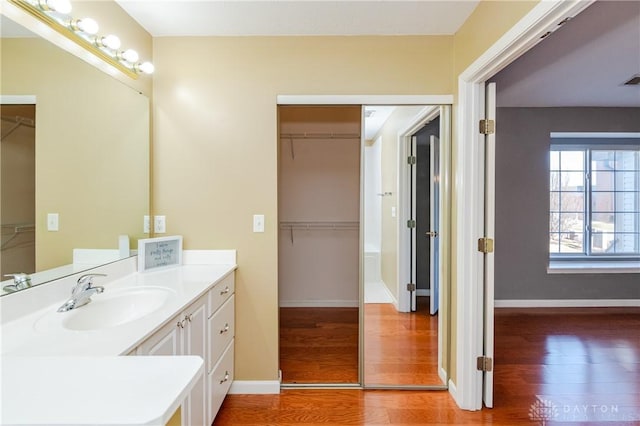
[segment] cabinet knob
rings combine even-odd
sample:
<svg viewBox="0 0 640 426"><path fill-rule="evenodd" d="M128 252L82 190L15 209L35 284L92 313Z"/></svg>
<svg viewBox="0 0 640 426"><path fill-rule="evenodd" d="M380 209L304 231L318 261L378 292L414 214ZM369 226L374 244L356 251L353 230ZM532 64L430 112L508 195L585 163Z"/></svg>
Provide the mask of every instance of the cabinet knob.
<svg viewBox="0 0 640 426"><path fill-rule="evenodd" d="M185 316L185 319L189 321L187 322L192 322L192 320L193 314L189 314L188 316Z"/></svg>
<svg viewBox="0 0 640 426"><path fill-rule="evenodd" d="M227 285L224 290L220 291L220 295L224 295L230 292L230 289Z"/></svg>
<svg viewBox="0 0 640 426"><path fill-rule="evenodd" d="M225 375L223 380L219 380L221 381L218 383L222 384L228 381L230 376L228 371L225 371Z"/></svg>
<svg viewBox="0 0 640 426"><path fill-rule="evenodd" d="M229 331L230 327L228 323L226 323L223 329L220 330L220 334L223 334Z"/></svg>
<svg viewBox="0 0 640 426"><path fill-rule="evenodd" d="M183 321L178 321L177 323L177 327L182 328L184 328Z"/></svg>

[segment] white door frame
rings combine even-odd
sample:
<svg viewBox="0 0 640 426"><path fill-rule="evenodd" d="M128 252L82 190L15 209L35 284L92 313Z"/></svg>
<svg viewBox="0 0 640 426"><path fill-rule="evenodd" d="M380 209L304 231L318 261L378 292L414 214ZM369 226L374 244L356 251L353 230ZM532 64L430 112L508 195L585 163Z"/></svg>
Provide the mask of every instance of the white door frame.
<svg viewBox="0 0 640 426"><path fill-rule="evenodd" d="M450 381L449 388L457 404L463 409L478 410L482 408L483 385L482 372L476 370L476 358L483 355L483 327L484 319L483 296L483 255L477 251L477 240L484 235L484 189L479 185L484 179L483 139L478 130L478 123L484 114L484 85L486 81L539 42L545 33L555 31L563 19L574 16L591 4L594 0L542 0L524 17L466 69L458 78L457 133L454 143L457 154L454 180L456 187L456 218L457 228L455 256L457 283L456 306L457 311L456 346L457 377L455 383Z"/></svg>
<svg viewBox="0 0 640 426"><path fill-rule="evenodd" d="M398 177L396 191L397 195L397 211L398 215L397 226L397 302L396 309L400 312L410 312L411 298L405 286L410 283L411 275L410 269L412 264L415 268L415 249L412 255L410 249L412 230L406 226L407 221L411 219L413 213L410 208L410 202L413 195L409 189L410 169L407 159L412 141L412 136L426 124L440 114L440 105L430 105L421 110L410 124L398 132L397 167Z"/></svg>

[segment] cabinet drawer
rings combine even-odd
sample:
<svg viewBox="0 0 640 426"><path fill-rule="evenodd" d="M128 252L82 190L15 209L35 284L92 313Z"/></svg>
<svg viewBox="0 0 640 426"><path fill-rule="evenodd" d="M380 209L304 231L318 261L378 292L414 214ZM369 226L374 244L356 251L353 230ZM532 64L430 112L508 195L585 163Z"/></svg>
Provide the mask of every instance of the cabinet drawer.
<svg viewBox="0 0 640 426"><path fill-rule="evenodd" d="M235 290L235 286L234 273L230 273L212 288L209 292L209 304L208 308L209 316L210 318L224 302L233 294Z"/></svg>
<svg viewBox="0 0 640 426"><path fill-rule="evenodd" d="M233 381L234 375L234 344L232 340L226 349L222 357L213 370L208 376L210 401L209 406L210 411L209 416L209 420L213 421Z"/></svg>
<svg viewBox="0 0 640 426"><path fill-rule="evenodd" d="M209 336L208 342L209 346L208 357L207 372L211 371L228 345L235 335L234 318L234 310L235 296L232 295L216 313L209 320L208 332Z"/></svg>

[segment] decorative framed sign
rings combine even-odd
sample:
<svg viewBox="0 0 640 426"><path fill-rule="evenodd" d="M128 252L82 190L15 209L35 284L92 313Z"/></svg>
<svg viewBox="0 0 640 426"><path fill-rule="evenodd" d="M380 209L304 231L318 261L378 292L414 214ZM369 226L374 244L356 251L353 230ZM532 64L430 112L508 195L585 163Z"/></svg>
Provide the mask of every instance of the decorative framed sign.
<svg viewBox="0 0 640 426"><path fill-rule="evenodd" d="M138 272L142 272L151 270L155 270L182 265L182 236L170 236L164 237L142 239L138 240Z"/></svg>

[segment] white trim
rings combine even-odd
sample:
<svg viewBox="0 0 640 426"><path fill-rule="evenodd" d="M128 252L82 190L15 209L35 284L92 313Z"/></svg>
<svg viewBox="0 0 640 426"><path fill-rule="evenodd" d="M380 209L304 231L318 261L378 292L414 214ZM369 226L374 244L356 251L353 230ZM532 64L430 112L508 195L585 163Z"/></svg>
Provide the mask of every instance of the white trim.
<svg viewBox="0 0 640 426"><path fill-rule="evenodd" d="M484 316L482 286L484 271L481 256L476 250L476 240L483 234L484 198L478 195L478 183L484 180L483 154L479 144L478 121L482 116L484 108L484 82L501 70L539 42L541 34L558 29L558 22L568 16L573 16L591 4L593 0L541 0L534 8L470 65L458 78L458 109L457 136L454 145L458 154L455 175L457 214L457 233L455 257L457 261L456 273L457 279L457 327L456 356L457 372L456 382L460 392L454 399L462 409L477 410L482 408L482 374L475 369L476 358L483 353L483 326Z"/></svg>
<svg viewBox="0 0 640 426"><path fill-rule="evenodd" d="M430 289L417 289L416 292L416 296L422 297L426 297L430 296Z"/></svg>
<svg viewBox="0 0 640 426"><path fill-rule="evenodd" d="M228 394L280 394L280 382L277 380L253 381L244 381L234 380L231 385Z"/></svg>
<svg viewBox="0 0 640 426"><path fill-rule="evenodd" d="M447 382L448 375L445 369L441 367L439 367L438 370L438 374L441 380L445 385Z"/></svg>
<svg viewBox="0 0 640 426"><path fill-rule="evenodd" d="M331 308L340 307L359 307L359 300L281 300L279 306L282 307L333 307Z"/></svg>
<svg viewBox="0 0 640 426"><path fill-rule="evenodd" d="M529 300L495 300L495 308L564 308L587 307L640 307L640 299L568 299L564 300L560 299L554 299L536 300L533 299Z"/></svg>
<svg viewBox="0 0 640 426"><path fill-rule="evenodd" d="M624 138L632 138L630 139L640 138L640 132L551 132L549 137L558 139L565 138L582 138L586 139L591 138L607 138L611 139Z"/></svg>
<svg viewBox="0 0 640 426"><path fill-rule="evenodd" d="M0 104L7 105L36 105L36 95L0 95Z"/></svg>
<svg viewBox="0 0 640 426"><path fill-rule="evenodd" d="M461 406L460 395L457 389L457 387L455 383L450 379L449 378L448 385L448 390L450 394L458 406Z"/></svg>
<svg viewBox="0 0 640 426"><path fill-rule="evenodd" d="M426 106L409 122L407 126L398 131L397 150L397 160L398 168L397 172L396 191L398 195L397 202L397 248L396 262L397 266L397 307L399 312L410 312L410 306L409 295L401 283L410 283L410 272L408 266L410 262L409 251L411 232L406 225L412 213L409 209L409 200L412 195L408 191L407 177L409 173L409 166L406 160L408 156L408 147L411 142L412 135L422 128L425 124L434 119L440 112L440 105L435 106Z"/></svg>
<svg viewBox="0 0 640 426"><path fill-rule="evenodd" d="M454 99L453 95L277 95L277 104L280 105L399 105L430 105L453 104Z"/></svg>

